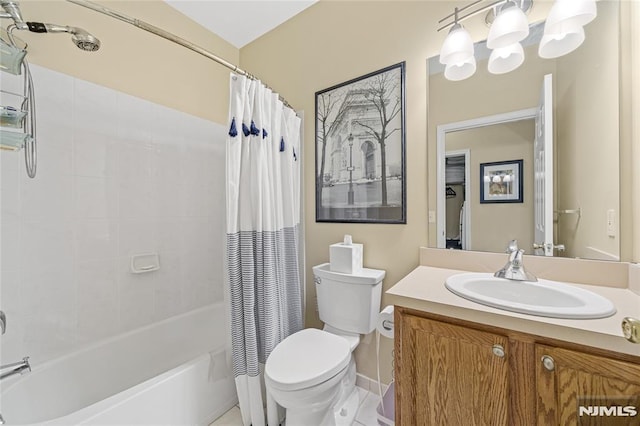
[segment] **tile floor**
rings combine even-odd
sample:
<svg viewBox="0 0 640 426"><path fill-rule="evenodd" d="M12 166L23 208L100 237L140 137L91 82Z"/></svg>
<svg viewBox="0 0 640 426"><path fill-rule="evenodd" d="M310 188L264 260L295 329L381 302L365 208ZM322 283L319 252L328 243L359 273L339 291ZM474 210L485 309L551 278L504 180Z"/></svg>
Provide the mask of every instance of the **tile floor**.
<svg viewBox="0 0 640 426"><path fill-rule="evenodd" d="M378 395L361 388L357 388L360 395L360 406L356 416L356 421L353 426L378 426L376 408L380 400ZM221 417L212 423L210 426L242 426L241 417L239 408L235 406Z"/></svg>

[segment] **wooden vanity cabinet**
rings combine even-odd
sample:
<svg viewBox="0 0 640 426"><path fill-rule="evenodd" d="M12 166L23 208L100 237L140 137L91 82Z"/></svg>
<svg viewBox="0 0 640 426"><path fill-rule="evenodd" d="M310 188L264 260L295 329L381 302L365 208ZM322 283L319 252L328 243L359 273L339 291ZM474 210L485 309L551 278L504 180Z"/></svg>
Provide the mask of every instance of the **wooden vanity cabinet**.
<svg viewBox="0 0 640 426"><path fill-rule="evenodd" d="M634 357L632 361L602 356L605 351L595 350L597 355L585 353L586 347L575 350L576 345L567 344L571 349L561 346L562 342L403 308L395 307L395 360L396 424L402 426L457 425L474 426L521 425L526 426L577 425L578 395L616 396L636 396L640 399L640 361ZM636 419L640 423L640 411Z"/></svg>
<svg viewBox="0 0 640 426"><path fill-rule="evenodd" d="M575 425L578 421L578 404L588 409L592 407L615 405L640 407L640 365L567 349L538 344L535 349L537 362L536 367L538 409L537 407L538 425ZM640 425L640 409L634 419L624 417L628 412L616 413L617 422L612 424ZM590 423L584 412L581 424L601 425L604 417L593 417Z"/></svg>

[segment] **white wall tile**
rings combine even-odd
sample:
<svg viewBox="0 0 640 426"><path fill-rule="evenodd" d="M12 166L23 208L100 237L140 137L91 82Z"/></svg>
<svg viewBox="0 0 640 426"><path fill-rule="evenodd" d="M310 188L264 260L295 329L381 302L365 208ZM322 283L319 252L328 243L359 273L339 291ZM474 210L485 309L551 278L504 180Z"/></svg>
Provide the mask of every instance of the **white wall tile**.
<svg viewBox="0 0 640 426"><path fill-rule="evenodd" d="M108 258L113 258L117 257L118 251L118 223L112 220L106 219L89 219L85 220L78 220L75 225L76 253L76 258L77 262L83 262Z"/></svg>
<svg viewBox="0 0 640 426"><path fill-rule="evenodd" d="M2 345L0 345L0 358L4 362L10 360L18 360L24 358L23 338L24 336L25 312L20 291L21 279L19 269L0 269L0 304L7 317L6 332L2 337Z"/></svg>
<svg viewBox="0 0 640 426"><path fill-rule="evenodd" d="M90 219L107 218L116 219L119 213L118 204L119 200L118 195L118 184L115 177L104 178L100 177L75 176L74 216L79 219Z"/></svg>
<svg viewBox="0 0 640 426"><path fill-rule="evenodd" d="M115 258L80 262L76 267L75 277L78 296L78 337L79 343L90 342L117 334L120 329L119 322L117 269Z"/></svg>
<svg viewBox="0 0 640 426"><path fill-rule="evenodd" d="M0 210L3 217L11 217L17 219L19 219L21 211L20 175L20 171L8 169L0 169L0 179L1 184L0 189Z"/></svg>
<svg viewBox="0 0 640 426"><path fill-rule="evenodd" d="M28 220L58 220L71 219L73 216L73 177L68 175L51 175L45 176L38 174L33 180L24 173L21 178L21 205L22 217ZM39 158L38 163L46 162L46 158Z"/></svg>
<svg viewBox="0 0 640 426"><path fill-rule="evenodd" d="M23 153L0 153L0 211L0 264L2 309L11 313L11 335L4 335L0 356L19 359L30 355L35 364L100 340L222 299L222 246L224 238L224 198L225 130L223 126L88 82L32 65L38 91L39 164L37 177L29 180L24 173ZM130 270L130 255L152 252L159 254L161 269L153 273L133 274Z"/></svg>
<svg viewBox="0 0 640 426"><path fill-rule="evenodd" d="M129 257L118 258L118 274L119 318L121 330L129 330L149 324L154 321L155 311L155 302L156 280L157 271L149 273L135 274L131 272L129 267L130 261Z"/></svg>
<svg viewBox="0 0 640 426"><path fill-rule="evenodd" d="M137 220L122 219L119 223L118 252L119 256L130 257L133 255L151 253L155 253L158 251L157 234L155 222L150 219L144 218Z"/></svg>
<svg viewBox="0 0 640 426"><path fill-rule="evenodd" d="M142 99L123 93L117 93L117 115L118 139L124 141L135 143L147 143L151 142L152 125L154 114L153 108L151 103Z"/></svg>
<svg viewBox="0 0 640 426"><path fill-rule="evenodd" d="M182 300L182 289L181 278L182 274L180 254L176 251L164 251L160 259L161 265L161 269L157 272L155 288L155 319L156 321L168 318L184 311L185 305Z"/></svg>
<svg viewBox="0 0 640 426"><path fill-rule="evenodd" d="M117 92L86 81L76 79L74 82L74 90L73 113L74 132L78 129L88 129L94 132L117 137Z"/></svg>
<svg viewBox="0 0 640 426"><path fill-rule="evenodd" d="M23 271L33 271L38 272L57 265L72 265L74 260L74 240L73 223L62 221L59 222L52 220L46 221L22 221L21 230L20 264ZM55 287L57 283L50 284Z"/></svg>
<svg viewBox="0 0 640 426"><path fill-rule="evenodd" d="M118 149L118 145L113 136L104 134L87 129L76 129L74 136L74 145L73 149L74 157L75 174L81 176L102 177L113 176L117 175L119 154Z"/></svg>
<svg viewBox="0 0 640 426"><path fill-rule="evenodd" d="M7 216L3 215L0 221L0 269L7 269L20 268L22 261L21 257L23 253L22 248L23 244L21 232L21 223L18 218L11 216Z"/></svg>

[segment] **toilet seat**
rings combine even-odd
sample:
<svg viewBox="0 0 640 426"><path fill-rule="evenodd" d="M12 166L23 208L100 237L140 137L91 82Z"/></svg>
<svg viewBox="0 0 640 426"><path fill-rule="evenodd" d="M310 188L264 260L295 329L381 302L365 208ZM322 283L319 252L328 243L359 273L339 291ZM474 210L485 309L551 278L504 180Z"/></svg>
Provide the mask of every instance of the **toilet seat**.
<svg viewBox="0 0 640 426"><path fill-rule="evenodd" d="M351 358L351 345L345 338L317 329L310 328L302 330L284 339L271 353L265 365L265 376L271 386L281 390L295 390L307 388L323 382L334 376L347 367Z"/></svg>

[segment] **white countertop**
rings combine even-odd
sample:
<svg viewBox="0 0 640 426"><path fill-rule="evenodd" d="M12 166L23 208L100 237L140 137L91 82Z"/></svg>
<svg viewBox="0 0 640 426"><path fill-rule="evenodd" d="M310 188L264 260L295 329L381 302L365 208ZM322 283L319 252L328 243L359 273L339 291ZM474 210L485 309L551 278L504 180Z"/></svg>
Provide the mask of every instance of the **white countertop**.
<svg viewBox="0 0 640 426"><path fill-rule="evenodd" d="M464 271L426 266L419 266L385 293L393 297L389 300L396 305L451 317L508 329L633 355L640 356L640 344L632 344L623 337L621 329L622 319L627 316L637 316L640 311L640 296L627 289L589 285L571 284L598 294L612 301L617 310L616 314L608 318L580 320L551 318L517 313L494 308L473 302L458 296L446 289L444 282L451 275L468 272Z"/></svg>

